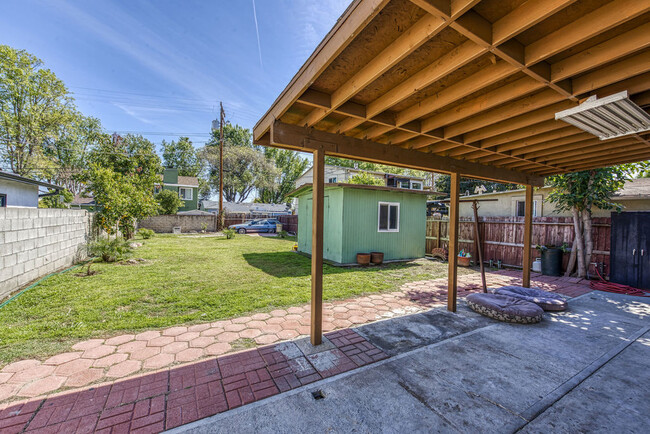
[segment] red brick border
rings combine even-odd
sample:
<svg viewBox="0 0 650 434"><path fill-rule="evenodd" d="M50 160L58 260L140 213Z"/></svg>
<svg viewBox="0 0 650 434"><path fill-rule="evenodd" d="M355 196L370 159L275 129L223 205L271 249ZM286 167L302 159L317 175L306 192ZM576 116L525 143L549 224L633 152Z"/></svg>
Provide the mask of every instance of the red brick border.
<svg viewBox="0 0 650 434"><path fill-rule="evenodd" d="M309 355L304 354L291 342L246 351L134 378L95 388L13 405L0 411L0 434L28 432L54 432L149 433L160 432L256 401L387 358L387 355L353 330L346 329L326 334L335 348Z"/></svg>

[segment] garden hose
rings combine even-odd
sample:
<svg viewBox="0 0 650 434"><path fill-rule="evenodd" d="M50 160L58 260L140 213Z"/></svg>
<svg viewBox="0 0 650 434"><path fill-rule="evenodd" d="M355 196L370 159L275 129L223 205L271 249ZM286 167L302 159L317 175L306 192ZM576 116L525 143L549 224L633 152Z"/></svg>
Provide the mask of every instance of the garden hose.
<svg viewBox="0 0 650 434"><path fill-rule="evenodd" d="M51 273L39 279L35 282L20 291L5 301L0 304L0 308L1 308L8 304L17 298L25 292L30 289L36 286L50 277L56 275L62 274L69 271L83 266L90 261L85 261L85 262L78 264L72 266L68 268L61 271Z"/></svg>
<svg viewBox="0 0 650 434"><path fill-rule="evenodd" d="M602 276L596 267L596 272L599 278L599 281L594 280L590 282L590 287L595 290L635 296L650 297L650 290L645 290L633 287L626 285L606 281Z"/></svg>

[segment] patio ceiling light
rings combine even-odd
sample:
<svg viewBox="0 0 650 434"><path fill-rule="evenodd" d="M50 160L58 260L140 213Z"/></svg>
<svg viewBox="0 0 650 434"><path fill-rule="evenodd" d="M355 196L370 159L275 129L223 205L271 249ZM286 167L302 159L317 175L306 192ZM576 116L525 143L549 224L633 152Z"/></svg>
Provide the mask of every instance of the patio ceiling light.
<svg viewBox="0 0 650 434"><path fill-rule="evenodd" d="M577 107L559 112L555 114L555 119L564 121L596 136L603 140L610 139L632 134L636 134L650 130L650 115L644 110L629 99L627 91L623 91L598 100L596 96L590 97Z"/></svg>

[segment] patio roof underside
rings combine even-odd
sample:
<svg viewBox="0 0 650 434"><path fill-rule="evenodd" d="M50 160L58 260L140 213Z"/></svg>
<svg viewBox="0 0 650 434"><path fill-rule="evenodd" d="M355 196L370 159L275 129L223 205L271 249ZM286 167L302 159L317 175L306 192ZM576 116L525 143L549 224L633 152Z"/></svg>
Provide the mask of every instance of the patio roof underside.
<svg viewBox="0 0 650 434"><path fill-rule="evenodd" d="M650 135L642 133L605 141L554 118L554 113L571 108L593 94L600 98L626 89L632 100L647 111L650 106L650 0L356 0L347 10L253 130L256 143L306 151L319 147L331 155L440 172L453 172L472 177L541 186L544 176L650 159Z"/></svg>

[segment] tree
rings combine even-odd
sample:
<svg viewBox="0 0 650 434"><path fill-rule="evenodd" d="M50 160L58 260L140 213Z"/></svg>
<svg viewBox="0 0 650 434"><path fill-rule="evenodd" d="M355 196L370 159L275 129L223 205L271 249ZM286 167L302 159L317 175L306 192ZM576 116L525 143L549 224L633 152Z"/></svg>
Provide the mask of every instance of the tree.
<svg viewBox="0 0 650 434"><path fill-rule="evenodd" d="M44 153L51 163L51 169L41 171L41 177L48 181L64 187L75 195L81 193L84 188L81 175L88 163L88 154L90 150L100 145L101 142L110 141L110 136L104 133L99 120L92 117L86 117L76 112L70 124L60 125L56 139L45 146Z"/></svg>
<svg viewBox="0 0 650 434"><path fill-rule="evenodd" d="M577 262L577 277L585 277L593 250L592 229L592 208L621 210L621 205L612 201L613 194L624 186L642 166L635 164L623 165L553 176L547 179L547 185L554 188L546 199L555 204L558 211L570 211L573 217L574 233L574 239L566 275L571 275Z"/></svg>
<svg viewBox="0 0 650 434"><path fill-rule="evenodd" d="M70 191L63 189L57 195L55 189L49 189L48 193L51 195L39 199L38 208L70 208L70 203L74 200L74 196Z"/></svg>
<svg viewBox="0 0 650 434"><path fill-rule="evenodd" d="M272 161L265 156L261 148L252 143L252 136L249 130L237 125L225 123L224 128L223 174L224 200L231 202L243 202L256 190L258 191L274 187L277 172ZM204 168L204 172L212 191L217 192L219 185L219 132L215 131L211 140L202 150L200 155Z"/></svg>
<svg viewBox="0 0 650 434"><path fill-rule="evenodd" d="M373 176L367 172L360 172L348 179L347 183L352 184L372 185L379 186L385 185L385 181L374 176Z"/></svg>
<svg viewBox="0 0 650 434"><path fill-rule="evenodd" d="M468 191L470 195L475 193L475 187L486 186L487 192L498 191L506 191L520 188L517 184L512 184L493 182L467 178L460 178L460 187L461 195L466 194ZM437 176L434 182L434 187L435 191L445 193L450 193L451 180L449 175L444 174Z"/></svg>
<svg viewBox="0 0 650 434"><path fill-rule="evenodd" d="M309 161L305 158L301 157L297 152L289 150L285 150L274 148L265 148L264 153L266 158L273 161L277 170L277 175L274 186L270 188L262 188L259 192L259 202L266 203L282 203L290 192L295 189L295 185L296 181L309 165Z"/></svg>
<svg viewBox="0 0 650 434"><path fill-rule="evenodd" d="M112 140L103 142L89 153L90 166L84 173L83 179L100 208L97 214L98 224L110 234L119 229L127 239L133 235L135 221L156 214L159 206L153 195L155 182L159 182L159 175L161 168L160 160L155 151L154 144L140 136L128 135L123 138L115 134Z"/></svg>
<svg viewBox="0 0 650 434"><path fill-rule="evenodd" d="M164 166L168 168L175 168L179 170L179 175L184 176L196 176L200 173L201 166L197 152L188 137L180 137L178 142L172 141L170 144L163 140L162 145L162 151L164 163Z"/></svg>
<svg viewBox="0 0 650 434"><path fill-rule="evenodd" d="M159 205L159 210L161 214L169 215L176 214L180 207L184 206L184 202L180 198L177 192L169 190L164 189L154 196Z"/></svg>
<svg viewBox="0 0 650 434"><path fill-rule="evenodd" d="M53 142L73 120L76 114L73 103L63 82L51 71L42 67L42 61L23 50L17 50L5 45L0 45L0 160L4 163L15 173L22 176L28 176L39 170L55 167L44 154L44 145L49 142Z"/></svg>

